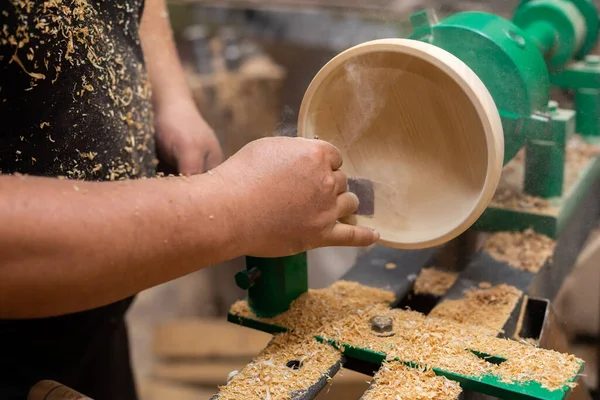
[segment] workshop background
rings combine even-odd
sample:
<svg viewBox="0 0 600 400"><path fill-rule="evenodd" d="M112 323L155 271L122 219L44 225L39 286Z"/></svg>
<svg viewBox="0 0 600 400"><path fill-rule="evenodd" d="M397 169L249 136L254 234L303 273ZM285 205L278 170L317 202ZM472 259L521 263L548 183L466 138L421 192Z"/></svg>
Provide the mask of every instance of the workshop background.
<svg viewBox="0 0 600 400"><path fill-rule="evenodd" d="M187 1L170 2L170 14L178 45L198 106L221 140L226 156L230 156L249 141L295 127L300 102L311 79L323 65L339 52L353 45L372 39L399 36L407 33L408 15L420 9L433 9L441 16L460 11L484 10L509 18L519 1L466 1L440 0L370 1L368 7L355 0L269 1ZM208 398L215 393L217 385L224 384L230 372L241 368L266 345L269 335L228 324L225 319L228 307L246 294L235 286L234 274L244 267L244 260L235 260L190 275L139 294L128 319L135 372L142 400L166 399L179 400ZM554 305L559 321L571 341L571 350L587 361L584 380L591 389L597 388L597 350L600 322L600 240L593 235L573 271L564 285ZM312 289L325 287L343 275L364 249L344 248L309 251L309 284ZM331 390L319 394L319 399L359 399L368 386L368 376L348 371L335 379ZM557 93L563 106L571 101L567 94Z"/></svg>

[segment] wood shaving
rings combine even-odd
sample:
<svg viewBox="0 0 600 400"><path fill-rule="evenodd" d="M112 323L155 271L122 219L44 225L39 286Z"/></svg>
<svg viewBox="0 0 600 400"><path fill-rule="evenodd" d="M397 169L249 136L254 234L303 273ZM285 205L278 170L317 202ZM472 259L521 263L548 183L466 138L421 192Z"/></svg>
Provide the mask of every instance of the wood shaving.
<svg viewBox="0 0 600 400"><path fill-rule="evenodd" d="M548 211L551 207L549 201L539 197L533 196L520 192L516 192L509 189L499 187L495 193L493 198L492 205L509 208L526 210L533 209L539 211Z"/></svg>
<svg viewBox="0 0 600 400"><path fill-rule="evenodd" d="M539 346L539 339L529 338L521 338L518 340L522 343L532 346Z"/></svg>
<svg viewBox="0 0 600 400"><path fill-rule="evenodd" d="M309 290L294 301L288 311L272 318L260 320L289 328L293 326L296 333L311 335L322 330L323 327L330 324L332 318L354 310L358 310L375 305L386 307L395 299L394 293L364 286L351 282L340 281L325 289L315 290ZM246 301L238 301L232 305L230 311L234 314L251 318L256 318L250 310Z"/></svg>
<svg viewBox="0 0 600 400"><path fill-rule="evenodd" d="M564 190L568 190L579 177L581 172L589 163L592 159L598 157L600 154L600 146L587 143L578 135L573 135L567 142L565 154L565 167Z"/></svg>
<svg viewBox="0 0 600 400"><path fill-rule="evenodd" d="M397 265L394 263L386 263L385 266L385 268L389 270L393 270L393 269L397 268Z"/></svg>
<svg viewBox="0 0 600 400"><path fill-rule="evenodd" d="M433 267L431 268L423 268L420 272L414 284L413 289L413 294L429 294L437 296L443 296L454 283L458 277L458 274L450 272L441 271Z"/></svg>
<svg viewBox="0 0 600 400"><path fill-rule="evenodd" d="M501 178L492 200L490 206L494 207L514 209L519 211L540 214L552 214L557 212L557 208L551 205L549 201L545 199L524 193L523 188L523 177L525 161L525 147L519 151L515 157L504 166Z"/></svg>
<svg viewBox="0 0 600 400"><path fill-rule="evenodd" d="M469 325L475 325L485 327L496 332L496 334L501 333L504 326L522 295L521 291L512 286L503 284L486 289L472 289L466 292L464 299L452 300L445 300L436 306L429 315L431 317L449 320Z"/></svg>
<svg viewBox="0 0 600 400"><path fill-rule="evenodd" d="M270 394L272 399L287 399L302 392L319 381L324 376L331 380L326 374L335 363L340 360L341 354L331 346L320 343L310 336L300 336L288 333L284 333L275 336L265 349L238 373L233 376L226 385L219 387L219 400L230 400L267 398ZM297 368L288 367L288 363L293 366Z"/></svg>
<svg viewBox="0 0 600 400"><path fill-rule="evenodd" d="M374 383L360 400L389 400L393 399L412 400L455 400L461 394L462 390L459 384L444 377L440 376L436 376L434 372L430 370L419 370L414 368L410 368L399 362L384 362L374 377Z"/></svg>
<svg viewBox="0 0 600 400"><path fill-rule="evenodd" d="M484 248L494 259L505 262L514 267L521 270L537 273L547 261L551 262L553 253L556 245L555 241L544 235L535 232L531 229L528 229L523 232L502 232L494 233L485 243Z"/></svg>
<svg viewBox="0 0 600 400"><path fill-rule="evenodd" d="M399 360L416 363L422 367L443 369L475 378L493 374L508 382L524 383L534 379L549 390L563 389L576 376L583 361L571 355L525 345L513 340L496 338L494 330L485 327L469 325L424 315L418 312L389 308L389 304L394 298L394 293L364 286L353 282L338 281L326 289L310 290L294 301L288 311L273 318L267 319L258 318L251 311L246 301L239 301L233 305L230 311L235 315L285 327L300 336L321 336L333 342L371 350L385 354L388 360ZM374 316L390 317L393 322L394 335L389 337L378 337L371 332L370 321ZM486 361L472 351L510 359L499 365Z"/></svg>
<svg viewBox="0 0 600 400"><path fill-rule="evenodd" d="M26 73L30 76L35 79L45 79L45 75L41 73L29 72L22 62L21 61L16 53L12 56L10 63L11 62L15 61L14 62Z"/></svg>

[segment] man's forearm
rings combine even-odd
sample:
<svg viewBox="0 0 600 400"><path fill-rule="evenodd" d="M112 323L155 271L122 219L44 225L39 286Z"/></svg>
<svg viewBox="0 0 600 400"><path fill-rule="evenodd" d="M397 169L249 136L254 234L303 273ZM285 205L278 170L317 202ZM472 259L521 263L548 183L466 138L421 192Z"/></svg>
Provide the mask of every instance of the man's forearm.
<svg viewBox="0 0 600 400"><path fill-rule="evenodd" d="M153 97L156 108L160 108L165 104L176 102L184 102L191 101L191 94L187 83L185 74L179 59L174 41L165 0L146 0L140 31L140 35L149 77L153 88Z"/></svg>
<svg viewBox="0 0 600 400"><path fill-rule="evenodd" d="M217 173L187 178L174 178L135 180L116 183L94 183L30 177L0 176L0 318L23 318L56 315L88 309L119 300L148 288L225 260L241 256L244 251L233 233L237 222L232 219L244 212L232 213L231 197Z"/></svg>

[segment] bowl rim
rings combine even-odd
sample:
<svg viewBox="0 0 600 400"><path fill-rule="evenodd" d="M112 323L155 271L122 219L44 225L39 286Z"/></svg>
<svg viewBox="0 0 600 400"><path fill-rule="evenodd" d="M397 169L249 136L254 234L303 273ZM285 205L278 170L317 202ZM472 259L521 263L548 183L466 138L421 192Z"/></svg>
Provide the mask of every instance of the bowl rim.
<svg viewBox="0 0 600 400"><path fill-rule="evenodd" d="M501 119L497 108L491 95L484 84L474 71L461 60L446 50L429 43L412 39L400 38L390 38L368 41L349 48L335 56L320 69L310 83L305 93L300 107L298 121L298 136L311 139L307 132L309 117L309 112L313 98L323 82L340 66L351 58L375 52L394 52L413 56L431 64L447 74L461 89L468 97L476 111L484 130L487 148L487 166L484 184L472 206L460 223L427 240L400 242L381 237L378 243L387 247L402 249L418 249L439 246L455 238L471 227L483 213L491 201L499 183L504 161L504 135Z"/></svg>

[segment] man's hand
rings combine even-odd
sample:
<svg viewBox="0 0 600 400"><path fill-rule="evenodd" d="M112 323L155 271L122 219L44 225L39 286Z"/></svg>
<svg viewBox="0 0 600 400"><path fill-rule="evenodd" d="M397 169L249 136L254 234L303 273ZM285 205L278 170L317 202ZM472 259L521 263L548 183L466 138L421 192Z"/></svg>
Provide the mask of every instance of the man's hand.
<svg viewBox="0 0 600 400"><path fill-rule="evenodd" d="M200 174L216 167L222 162L223 154L217 138L211 128L202 117L192 102L181 102L161 107L157 114L155 121L157 133L156 139L159 155L169 164L177 169L178 173L186 175Z"/></svg>
<svg viewBox="0 0 600 400"><path fill-rule="evenodd" d="M287 256L318 247L333 246L368 246L379 240L379 234L369 228L353 226L336 222L342 218L354 214L358 207L358 197L347 190L347 176L339 169L342 164L342 159L337 149L329 143L317 140L279 137L261 139L250 143L214 171L228 188L233 214L238 210L247 210L244 217L240 216L241 226L236 227L236 233L246 235L237 239L247 255L267 257Z"/></svg>

